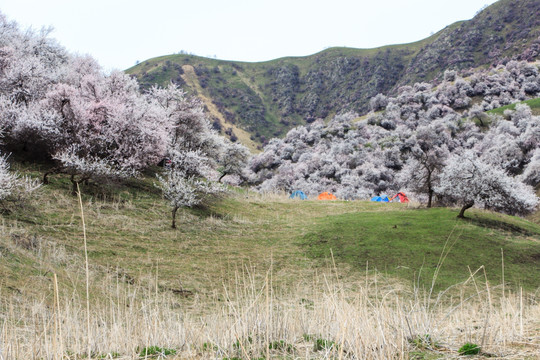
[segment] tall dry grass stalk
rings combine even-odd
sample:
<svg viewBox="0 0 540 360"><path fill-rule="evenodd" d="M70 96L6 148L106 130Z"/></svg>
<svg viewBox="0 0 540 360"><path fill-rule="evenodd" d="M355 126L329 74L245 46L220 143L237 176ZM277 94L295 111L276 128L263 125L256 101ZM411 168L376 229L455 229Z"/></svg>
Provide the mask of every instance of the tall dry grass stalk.
<svg viewBox="0 0 540 360"><path fill-rule="evenodd" d="M483 352L515 359L538 355L540 348L540 307L538 299L526 297L520 292L493 298L493 292L480 289L469 297L455 295L435 301L418 292L410 293L374 275L355 284L342 284L334 272L315 275L310 281L292 288L280 289L273 286L271 269L265 276L245 267L237 272L235 278L212 297L205 299L196 295L188 299L180 299L169 292L156 292L155 286L139 284L130 285L111 275L101 281L102 296L93 298L90 317L86 313L86 299L76 291L17 302L4 299L0 304L1 353L4 359L84 359L90 345L92 358L136 359L143 348L151 346L177 350L176 359L213 359L232 358L251 359L280 357L310 359L407 359L409 352L415 349L435 351L443 355L456 356L458 348L466 342L483 343Z"/></svg>
<svg viewBox="0 0 540 360"><path fill-rule="evenodd" d="M87 321L87 330L90 334L90 302L89 298L90 294L89 289L89 285L90 281L89 276L89 270L88 253L87 246L86 227L85 222L84 211L81 194L80 190L79 183L77 183L77 195L80 208L83 236L85 262L86 293L86 299ZM88 342L87 351L88 359L91 359L91 345L89 340Z"/></svg>

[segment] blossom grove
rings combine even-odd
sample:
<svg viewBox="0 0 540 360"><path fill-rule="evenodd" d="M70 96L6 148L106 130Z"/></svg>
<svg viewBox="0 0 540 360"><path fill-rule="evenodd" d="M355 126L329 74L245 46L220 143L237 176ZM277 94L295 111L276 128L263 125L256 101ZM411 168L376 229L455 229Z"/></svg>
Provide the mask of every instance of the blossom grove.
<svg viewBox="0 0 540 360"><path fill-rule="evenodd" d="M245 179L260 191L301 190L312 195L325 191L332 191L341 199L367 199L372 196L407 191L429 207L434 203L471 205L475 204L510 213L525 213L534 209L538 201L533 189L540 185L540 118L522 101L540 97L540 77L538 65L513 60L488 70L460 72L446 71L440 84L419 83L399 88L395 96L378 94L368 102L372 110L363 118L352 112L339 113L326 123L321 119L289 131L284 139L271 139L262 152L248 160L249 152L243 145L229 142L214 131L201 101L174 84L164 87L153 87L142 93L136 80L121 72L104 73L92 57L72 55L48 36L48 31L22 31L0 13L0 126L3 132L4 148L53 165L44 169L43 182L47 183L50 176L59 173L68 175L75 191L80 184L91 180L97 183L134 176L165 159L171 161L170 168L157 177L157 184L173 207L173 227L177 208L195 205L209 195L223 191L209 182L233 177ZM11 175L6 157L1 157L6 197L15 187L16 175ZM475 167L468 179L457 176L470 170L458 167L466 164ZM510 104L516 105L503 113L490 111ZM490 184L488 192L478 188L479 183ZM503 198L514 200L508 204L504 203ZM520 195L509 190L519 189Z"/></svg>
<svg viewBox="0 0 540 360"><path fill-rule="evenodd" d="M199 179L216 177L220 161L227 160L223 165L228 174L239 173L238 166L245 162L245 156L229 157L231 149L238 149L236 153L244 154L248 150L237 144L232 144L214 132L200 102L174 85L164 88L155 87L146 92L141 91L136 80L122 72L104 73L95 60L88 56L74 56L49 37L49 31L21 31L16 23L9 21L0 13L0 125L4 135L4 146L7 151L18 152L29 158L55 164L43 171L43 182L47 184L50 176L59 173L68 174L75 192L79 184L92 180L98 184L104 181L136 176L140 171L158 163L166 157L177 161L175 171L181 171L184 184L198 184ZM6 173L4 191L9 191L16 178L9 176L7 163L4 156L1 170ZM188 170L205 166L206 172ZM179 159L190 159L198 163L189 163ZM194 172L197 180L191 180Z"/></svg>
<svg viewBox="0 0 540 360"><path fill-rule="evenodd" d="M532 187L539 187L540 117L534 115L528 106L519 102L540 96L540 78L538 66L525 62L510 61L493 69L469 73L462 77L453 71L447 71L442 82L436 86L424 83L401 87L394 98L379 93L370 103L372 111L363 118L353 113L338 114L327 124L322 120L290 130L285 139L272 139L262 153L252 158L249 165L249 179L260 191L301 190L312 195L330 190L343 199L367 199L374 195L391 194L404 190L431 206L432 200L444 204L457 203L458 197L451 196L448 184L452 164L459 163L462 153L474 154L475 163L487 165L490 176L497 177L505 184L526 182L529 186L518 186L522 194L518 197L511 197L515 202L505 205L490 203L485 198L483 205L508 213L524 213L534 209L537 199ZM515 109L506 111L501 115L489 111L516 102ZM498 197L494 185L485 197ZM467 189L474 191L471 182Z"/></svg>

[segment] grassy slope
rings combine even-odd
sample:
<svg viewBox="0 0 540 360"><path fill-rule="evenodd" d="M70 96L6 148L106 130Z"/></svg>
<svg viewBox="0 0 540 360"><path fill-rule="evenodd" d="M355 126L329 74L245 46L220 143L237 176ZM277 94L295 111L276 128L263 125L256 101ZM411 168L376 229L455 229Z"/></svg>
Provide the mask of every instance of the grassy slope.
<svg viewBox="0 0 540 360"><path fill-rule="evenodd" d="M436 39L438 33L427 38L417 42L406 44L390 45L377 48L367 49L361 49L342 47L332 47L311 55L294 57L286 57L260 62L249 62L224 60L208 58L194 55L180 54L167 55L149 59L126 70L127 73L138 76L144 73L156 73L155 83L165 86L170 79L170 74L164 73L160 67L168 61L172 64L198 64L203 65L209 68L218 67L226 67L235 65L241 68L242 73L249 78L259 76L264 74L267 67L272 67L287 63L298 66L301 75L305 75L312 65L317 62L322 58L331 59L345 56L358 57L372 57L386 50L408 50L412 52L417 52L424 46ZM459 22L450 26L450 28L456 27ZM235 76L230 73L229 76Z"/></svg>
<svg viewBox="0 0 540 360"><path fill-rule="evenodd" d="M442 265L437 282L436 290L444 289L467 279L469 266L473 272L483 265L492 284L501 283L501 248L504 252L506 282L515 286L522 285L530 289L536 289L540 284L537 275L540 271L538 260L540 256L540 227L521 219L475 211L471 212L468 219L464 221L456 219L455 211L443 208L404 211L399 209L382 213L373 211L335 216L330 219L321 219L311 233L304 237L304 244L309 247L308 254L315 258L328 255L331 249L336 259L360 268L367 265L385 273L412 281L419 280L420 285L429 287L434 273L444 248L448 249L448 254Z"/></svg>
<svg viewBox="0 0 540 360"><path fill-rule="evenodd" d="M540 115L540 98L536 98L534 99L527 100L519 103L522 103L527 104L531 109L532 113L537 116ZM516 106L515 102L514 104L511 104L494 109L487 112L488 114L492 114L503 115L505 110L514 110Z"/></svg>
<svg viewBox="0 0 540 360"><path fill-rule="evenodd" d="M521 219L477 211L470 211L471 220L455 221L456 211L447 209L413 209L401 204L376 204L360 201L348 202L294 201L284 198L265 198L253 193L244 193L222 200L207 208L188 210L180 214L180 228L176 231L170 229L169 208L154 187L152 177L114 188L105 193L88 186L83 190L89 254L91 267L98 274L114 272L135 280L159 275L160 288L170 290L186 290L203 295L210 295L245 265L264 271L272 263L275 269L274 279L277 284L294 284L317 269L326 266L332 249L337 265L346 276L357 276L367 265L393 277L411 280L423 264L422 286L429 285L431 275L447 239L455 243L442 268L438 283L444 287L463 280L468 276L467 265L474 271L480 265L486 265L489 280L494 284L500 283L500 250L504 249L507 282L514 286L521 284L532 291L540 285L534 275L539 272L538 258L540 254L540 226ZM63 288L72 283L73 268L82 268L82 233L77 200L69 195L68 179L59 177L43 190L32 211L16 212L4 216L0 240L0 250L3 260L0 265L1 288L24 294L42 291L50 286L52 274L57 273ZM55 256L44 257L45 249ZM33 247L27 244L38 243Z"/></svg>
<svg viewBox="0 0 540 360"><path fill-rule="evenodd" d="M210 116L217 118L224 129L229 128L238 136L239 141L253 152L257 152L257 145L254 141L250 139L250 134L233 124L227 124L224 117L211 100L211 99L205 96L202 88L198 81L197 75L196 75L192 65L184 65L182 68L184 72L182 77L186 83L198 96L203 102Z"/></svg>

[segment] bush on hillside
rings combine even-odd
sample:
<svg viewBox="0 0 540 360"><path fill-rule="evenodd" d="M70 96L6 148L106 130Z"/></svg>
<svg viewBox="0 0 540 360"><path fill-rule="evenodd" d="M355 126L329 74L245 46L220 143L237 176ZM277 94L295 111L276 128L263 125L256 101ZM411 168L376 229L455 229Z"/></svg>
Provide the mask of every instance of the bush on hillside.
<svg viewBox="0 0 540 360"><path fill-rule="evenodd" d="M3 155L0 158L0 205L3 211L10 211L10 204L22 205L29 195L41 186L39 182L28 177L21 177L18 173L10 171L10 166L8 162L7 156Z"/></svg>

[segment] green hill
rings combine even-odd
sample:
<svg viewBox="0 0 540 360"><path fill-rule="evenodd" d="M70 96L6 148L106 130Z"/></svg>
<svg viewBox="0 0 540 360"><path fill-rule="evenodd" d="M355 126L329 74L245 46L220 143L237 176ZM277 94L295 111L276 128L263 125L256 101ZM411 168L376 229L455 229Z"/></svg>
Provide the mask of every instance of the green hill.
<svg viewBox="0 0 540 360"><path fill-rule="evenodd" d="M144 88L155 84L164 85L171 81L180 85L202 98L209 110L216 127L252 147L273 137L280 136L294 126L320 118L328 118L337 112L350 110L361 113L367 111L369 99L379 93L395 93L398 87L420 81L438 81L446 69L466 69L489 66L513 59L534 60L538 58L540 46L538 35L540 28L540 4L534 0L501 0L481 12L471 20L455 23L424 40L410 44L394 45L371 49L331 48L309 56L282 58L270 61L255 63L218 60L183 54L178 54L158 57L144 61L125 71L137 77Z"/></svg>

